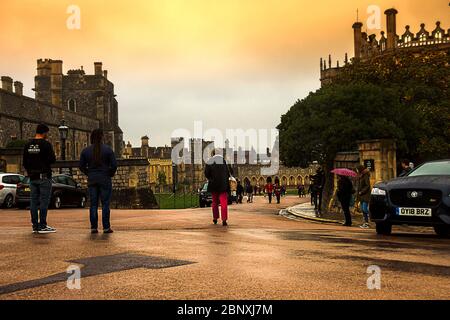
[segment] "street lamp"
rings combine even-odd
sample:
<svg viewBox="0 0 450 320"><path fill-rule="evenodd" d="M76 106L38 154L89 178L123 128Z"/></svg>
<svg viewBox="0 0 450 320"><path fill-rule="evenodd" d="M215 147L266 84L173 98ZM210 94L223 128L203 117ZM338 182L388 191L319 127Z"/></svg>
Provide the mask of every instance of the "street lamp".
<svg viewBox="0 0 450 320"><path fill-rule="evenodd" d="M60 126L58 128L60 136L61 144L61 160L66 160L66 141L68 137L69 127L65 125L65 121L64 118L61 122Z"/></svg>

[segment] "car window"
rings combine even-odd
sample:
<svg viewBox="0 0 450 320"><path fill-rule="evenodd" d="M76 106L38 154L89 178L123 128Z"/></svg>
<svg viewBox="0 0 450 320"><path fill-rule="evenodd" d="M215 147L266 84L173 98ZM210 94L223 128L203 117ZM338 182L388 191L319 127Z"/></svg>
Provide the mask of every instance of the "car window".
<svg viewBox="0 0 450 320"><path fill-rule="evenodd" d="M6 184L16 184L20 183L21 179L19 175L7 175L2 178L2 182Z"/></svg>
<svg viewBox="0 0 450 320"><path fill-rule="evenodd" d="M204 185L202 191L205 191L206 192L208 188L208 183L207 183L205 184Z"/></svg>
<svg viewBox="0 0 450 320"><path fill-rule="evenodd" d="M67 181L65 176L57 176L53 179L56 183L63 184L67 184Z"/></svg>
<svg viewBox="0 0 450 320"><path fill-rule="evenodd" d="M408 176L411 177L417 176L432 175L450 175L450 161L444 161L440 162L434 162L426 163L412 171Z"/></svg>
<svg viewBox="0 0 450 320"><path fill-rule="evenodd" d="M66 177L67 183L69 186L76 187L77 183L71 178L70 177Z"/></svg>

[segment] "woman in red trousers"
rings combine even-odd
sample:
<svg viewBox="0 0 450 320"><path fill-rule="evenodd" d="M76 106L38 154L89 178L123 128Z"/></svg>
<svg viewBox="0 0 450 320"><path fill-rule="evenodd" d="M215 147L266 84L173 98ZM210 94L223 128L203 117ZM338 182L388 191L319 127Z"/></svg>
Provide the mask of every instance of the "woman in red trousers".
<svg viewBox="0 0 450 320"><path fill-rule="evenodd" d="M223 226L227 226L228 214L228 195L230 191L229 179L232 175L231 168L229 168L223 156L219 154L215 154L207 163L205 169L205 176L208 180L208 192L211 192L212 196L213 223L217 225L219 217L219 202L221 209L221 215Z"/></svg>

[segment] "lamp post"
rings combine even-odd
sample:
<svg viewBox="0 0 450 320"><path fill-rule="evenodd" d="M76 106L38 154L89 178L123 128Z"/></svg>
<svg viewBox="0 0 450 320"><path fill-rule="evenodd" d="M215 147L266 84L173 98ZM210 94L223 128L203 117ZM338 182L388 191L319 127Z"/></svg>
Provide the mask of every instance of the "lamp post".
<svg viewBox="0 0 450 320"><path fill-rule="evenodd" d="M61 160L66 160L66 141L68 136L69 128L65 123L65 122L64 118L61 122L60 126L58 128L60 136L61 144Z"/></svg>
<svg viewBox="0 0 450 320"><path fill-rule="evenodd" d="M173 162L172 165L172 180L173 184L172 189L173 187L173 192L175 195L176 191L176 187L177 173L177 167L176 163Z"/></svg>

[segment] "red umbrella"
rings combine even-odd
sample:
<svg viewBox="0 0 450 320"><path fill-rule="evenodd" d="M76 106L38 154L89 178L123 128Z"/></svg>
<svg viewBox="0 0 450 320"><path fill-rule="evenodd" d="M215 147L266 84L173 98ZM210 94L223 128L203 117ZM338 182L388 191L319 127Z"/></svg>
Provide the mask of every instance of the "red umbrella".
<svg viewBox="0 0 450 320"><path fill-rule="evenodd" d="M345 176L350 177L357 177L357 173L355 171L345 168L338 168L331 171L331 173L333 173L337 175Z"/></svg>

